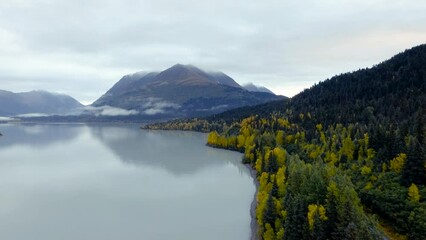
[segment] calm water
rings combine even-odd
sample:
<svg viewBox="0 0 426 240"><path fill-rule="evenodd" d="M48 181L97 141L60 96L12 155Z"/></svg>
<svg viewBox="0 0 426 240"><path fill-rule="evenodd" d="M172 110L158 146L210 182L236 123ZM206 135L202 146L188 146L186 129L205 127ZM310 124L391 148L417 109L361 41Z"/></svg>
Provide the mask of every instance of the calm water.
<svg viewBox="0 0 426 240"><path fill-rule="evenodd" d="M234 152L205 147L206 134L179 132L145 131L139 130L138 126L96 125L12 125L0 124L0 132L4 134L0 139L0 239L15 240L91 240L124 239L128 240L173 239L205 239L224 240L250 239L250 215L249 211L255 187L247 169L240 163L241 155Z"/></svg>

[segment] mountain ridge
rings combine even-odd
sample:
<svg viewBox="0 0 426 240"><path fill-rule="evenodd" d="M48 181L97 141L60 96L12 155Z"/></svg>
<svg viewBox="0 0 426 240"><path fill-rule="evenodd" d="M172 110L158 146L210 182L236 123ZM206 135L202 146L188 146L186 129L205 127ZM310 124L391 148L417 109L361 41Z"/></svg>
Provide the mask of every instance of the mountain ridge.
<svg viewBox="0 0 426 240"><path fill-rule="evenodd" d="M267 88L262 86L258 86L252 83L246 83L248 84L243 84L242 87L249 91L254 92L265 92L269 93L274 94L271 90Z"/></svg>
<svg viewBox="0 0 426 240"><path fill-rule="evenodd" d="M127 109L134 109L145 115L162 114L169 114L176 117L204 116L240 106L253 105L265 102L284 98L284 97L269 93L250 92L246 90L230 77L222 72L208 72L191 65L176 64L171 67L160 72L145 73L141 73L136 77L132 77L135 75L126 75L104 94L91 105L97 107L105 105Z"/></svg>
<svg viewBox="0 0 426 240"><path fill-rule="evenodd" d="M73 110L84 106L79 102L70 96L65 94L58 93L54 93L43 90L35 90L27 92L13 92L4 90L0 90L0 116L13 116L25 114L55 114L66 113Z"/></svg>

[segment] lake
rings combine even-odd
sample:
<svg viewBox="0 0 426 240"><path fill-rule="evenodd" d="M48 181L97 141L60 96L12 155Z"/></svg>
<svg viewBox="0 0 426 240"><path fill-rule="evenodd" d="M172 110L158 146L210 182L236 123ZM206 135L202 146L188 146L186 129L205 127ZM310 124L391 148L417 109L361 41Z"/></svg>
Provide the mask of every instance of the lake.
<svg viewBox="0 0 426 240"><path fill-rule="evenodd" d="M196 239L233 240L250 238L250 207L255 191L255 186L247 168L240 163L242 154L205 146L207 134L189 132L140 130L138 125L109 125L59 124L40 125L22 124L0 124L0 131L3 135L0 139L0 239L15 240L97 240L120 239L133 240L180 239L185 240Z"/></svg>

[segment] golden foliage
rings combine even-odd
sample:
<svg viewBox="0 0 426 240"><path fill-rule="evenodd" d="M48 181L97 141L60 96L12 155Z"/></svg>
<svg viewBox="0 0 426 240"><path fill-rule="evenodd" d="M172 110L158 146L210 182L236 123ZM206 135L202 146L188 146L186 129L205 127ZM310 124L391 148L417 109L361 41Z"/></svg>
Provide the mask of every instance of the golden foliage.
<svg viewBox="0 0 426 240"><path fill-rule="evenodd" d="M395 158L390 161L390 164L389 169L393 171L398 173L401 172L402 169L404 165L407 158L407 155L403 153L399 153Z"/></svg>
<svg viewBox="0 0 426 240"><path fill-rule="evenodd" d="M308 211L307 216L309 228L312 232L314 226L315 216L318 214L320 220L324 221L328 219L326 215L326 210L324 206L323 205L311 204L308 207Z"/></svg>
<svg viewBox="0 0 426 240"><path fill-rule="evenodd" d="M420 195L418 187L413 183L412 183L408 190L408 200L413 203L418 203L420 200L421 195Z"/></svg>

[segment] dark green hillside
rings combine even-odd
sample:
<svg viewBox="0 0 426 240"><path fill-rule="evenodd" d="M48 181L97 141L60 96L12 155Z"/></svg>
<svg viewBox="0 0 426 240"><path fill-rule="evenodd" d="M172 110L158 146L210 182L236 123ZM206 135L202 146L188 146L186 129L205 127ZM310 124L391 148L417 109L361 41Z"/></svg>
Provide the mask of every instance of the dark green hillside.
<svg viewBox="0 0 426 240"><path fill-rule="evenodd" d="M224 112L207 118L212 121L219 120L229 121L238 120L253 115L266 116L272 112L281 111L279 112L292 111L296 122L299 113L310 113L314 120L325 124L342 123L367 123L383 121L390 123L401 123L412 117L421 107L425 108L426 100L426 45L420 45L397 55L392 58L373 67L339 75L315 85L288 100L275 101L251 107L245 107Z"/></svg>
<svg viewBox="0 0 426 240"><path fill-rule="evenodd" d="M235 121L238 121L253 115L264 116L268 116L274 112L283 112L286 110L287 104L291 99L282 99L284 100L273 101L258 105L254 106L248 106L234 109L226 111L222 113L217 114L206 117L206 120L214 122L215 121L223 121L227 123L231 123Z"/></svg>
<svg viewBox="0 0 426 240"><path fill-rule="evenodd" d="M390 59L372 68L339 75L318 84L292 98L290 109L297 112L310 112L318 120L326 124L339 123L348 123L352 122L367 123L381 121L388 121L392 123L400 123L411 117L418 111L420 107L425 107L426 99L426 44L413 48L397 55Z"/></svg>

